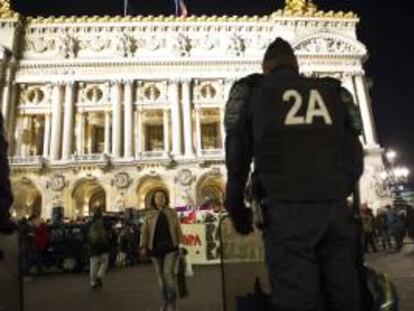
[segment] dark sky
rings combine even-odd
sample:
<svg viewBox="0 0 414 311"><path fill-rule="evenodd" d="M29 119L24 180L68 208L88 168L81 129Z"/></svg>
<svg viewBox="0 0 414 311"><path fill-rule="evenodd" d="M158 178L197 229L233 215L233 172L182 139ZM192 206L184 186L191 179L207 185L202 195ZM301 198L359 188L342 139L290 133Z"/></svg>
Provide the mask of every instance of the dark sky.
<svg viewBox="0 0 414 311"><path fill-rule="evenodd" d="M414 105L412 98L414 94L414 87L412 83L414 71L414 42L411 37L414 29L414 21L410 7L410 1L402 0L314 0L318 7L329 10L352 10L362 18L359 27L359 38L367 46L370 53L370 58L366 65L367 74L373 79L372 95L374 115L380 140L382 146L396 149L399 154L398 162L407 166L414 171ZM14 6L16 10L26 15L116 15L122 13L123 0L14 0ZM283 7L284 0L185 0L190 13L198 15L259 15L268 14L277 9ZM173 13L173 0L129 0L131 7L130 13L138 15L153 15L164 14L169 15ZM414 185L413 172L411 180Z"/></svg>

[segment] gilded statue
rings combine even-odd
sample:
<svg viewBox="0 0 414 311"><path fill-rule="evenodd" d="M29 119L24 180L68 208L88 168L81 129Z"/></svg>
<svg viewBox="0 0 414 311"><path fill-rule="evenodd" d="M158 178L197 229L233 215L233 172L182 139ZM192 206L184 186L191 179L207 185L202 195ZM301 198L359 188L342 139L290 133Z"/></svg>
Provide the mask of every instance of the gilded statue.
<svg viewBox="0 0 414 311"><path fill-rule="evenodd" d="M312 11L316 11L317 9L316 5L314 4L312 0L286 0L285 6L285 10L286 10L297 13L304 13Z"/></svg>
<svg viewBox="0 0 414 311"><path fill-rule="evenodd" d="M1 17L5 18L9 17L13 17L15 13L11 8L10 4L10 0L0 0L0 19Z"/></svg>

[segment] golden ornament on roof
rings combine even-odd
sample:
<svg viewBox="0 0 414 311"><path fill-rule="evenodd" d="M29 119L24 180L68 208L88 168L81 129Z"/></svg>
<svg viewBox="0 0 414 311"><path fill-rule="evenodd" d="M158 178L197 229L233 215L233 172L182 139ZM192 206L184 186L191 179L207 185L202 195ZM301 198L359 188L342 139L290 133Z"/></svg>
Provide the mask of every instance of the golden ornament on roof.
<svg viewBox="0 0 414 311"><path fill-rule="evenodd" d="M285 10L295 15L304 14L317 11L317 7L316 6L313 2L312 0L286 0L285 6Z"/></svg>
<svg viewBox="0 0 414 311"><path fill-rule="evenodd" d="M6 18L15 16L16 13L12 10L10 4L10 0L0 0L0 17Z"/></svg>

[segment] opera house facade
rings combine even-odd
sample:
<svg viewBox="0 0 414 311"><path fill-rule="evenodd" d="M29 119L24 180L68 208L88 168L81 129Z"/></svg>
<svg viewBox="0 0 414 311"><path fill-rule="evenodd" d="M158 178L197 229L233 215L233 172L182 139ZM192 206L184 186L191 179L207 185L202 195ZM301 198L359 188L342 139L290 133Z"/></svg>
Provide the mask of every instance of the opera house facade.
<svg viewBox="0 0 414 311"><path fill-rule="evenodd" d="M15 200L14 212L19 216L36 213L50 219L52 207L63 206L66 218L87 215L97 207L104 207L108 211L121 211L127 208L144 209L148 201L148 197L154 189L163 188L170 192L172 206L198 206L208 199L223 204L226 179L223 148L225 137L223 123L225 103L231 86L238 78L261 70L261 62L266 46L279 35L293 44L299 60L301 73L307 76L330 76L340 79L353 95L360 109L364 125L363 141L366 151L366 170L361 184L362 200L374 207L385 199L379 175L383 165L371 110L371 103L363 65L367 57L367 49L357 38L356 29L359 19L352 13L319 11L313 4L302 1L287 1L284 9L265 16L209 16L169 17L162 16L26 17L12 11L8 0L0 0L0 89L1 111L5 121Z"/></svg>

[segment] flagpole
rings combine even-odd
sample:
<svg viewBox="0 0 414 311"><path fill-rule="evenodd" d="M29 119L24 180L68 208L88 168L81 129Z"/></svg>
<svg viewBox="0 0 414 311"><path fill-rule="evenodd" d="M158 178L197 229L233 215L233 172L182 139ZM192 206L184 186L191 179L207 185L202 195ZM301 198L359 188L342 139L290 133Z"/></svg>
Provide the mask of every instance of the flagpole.
<svg viewBox="0 0 414 311"><path fill-rule="evenodd" d="M127 13L128 0L124 0L124 16L128 16L127 15L128 11Z"/></svg>
<svg viewBox="0 0 414 311"><path fill-rule="evenodd" d="M175 16L177 16L178 18L179 12L179 0L174 0L175 4Z"/></svg>

